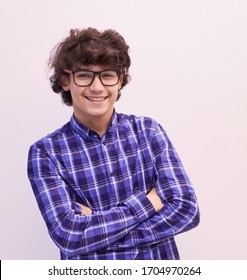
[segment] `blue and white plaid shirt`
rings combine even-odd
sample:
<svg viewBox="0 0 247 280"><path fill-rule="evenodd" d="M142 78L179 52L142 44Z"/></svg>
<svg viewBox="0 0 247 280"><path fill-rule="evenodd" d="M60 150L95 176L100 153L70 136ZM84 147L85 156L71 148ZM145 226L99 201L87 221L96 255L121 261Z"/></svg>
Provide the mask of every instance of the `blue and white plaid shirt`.
<svg viewBox="0 0 247 280"><path fill-rule="evenodd" d="M47 226L50 236L59 248L61 253L61 259L179 259L178 251L175 243L174 236L197 226L199 222L199 211L194 190L186 174L179 158L165 131L156 121L150 118L114 113L109 128L101 138L97 134L81 124L72 116L71 120L61 128L32 145L29 152L28 165L28 175L40 210ZM146 195L154 185L165 206L156 213ZM94 212L90 215L81 216L81 208L78 203L89 206Z"/></svg>

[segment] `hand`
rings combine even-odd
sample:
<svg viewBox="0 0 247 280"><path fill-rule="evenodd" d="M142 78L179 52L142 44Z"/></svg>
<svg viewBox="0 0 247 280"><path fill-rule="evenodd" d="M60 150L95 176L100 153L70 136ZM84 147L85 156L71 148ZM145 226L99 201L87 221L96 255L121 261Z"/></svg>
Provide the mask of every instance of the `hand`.
<svg viewBox="0 0 247 280"><path fill-rule="evenodd" d="M161 200L156 191L155 187L153 187L147 195L147 197L150 201L155 209L155 211L159 211L160 209L164 207L164 205Z"/></svg>
<svg viewBox="0 0 247 280"><path fill-rule="evenodd" d="M80 203L77 204L80 205L81 209L81 216L89 215L92 214L92 210L87 206L84 205Z"/></svg>

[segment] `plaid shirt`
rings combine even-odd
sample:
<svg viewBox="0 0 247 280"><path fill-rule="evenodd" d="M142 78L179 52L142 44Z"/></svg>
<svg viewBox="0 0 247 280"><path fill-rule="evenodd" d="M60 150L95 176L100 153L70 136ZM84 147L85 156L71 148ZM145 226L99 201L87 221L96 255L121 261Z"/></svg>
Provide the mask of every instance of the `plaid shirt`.
<svg viewBox="0 0 247 280"><path fill-rule="evenodd" d="M71 120L61 128L32 145L29 152L28 163L28 175L39 207L51 237L61 251L61 259L180 259L174 238L176 234L189 230L198 225L199 221L199 211L194 190L186 174L179 158L165 131L156 121L150 118L114 113L109 128L101 138L97 134L81 124L72 116ZM154 185L165 206L156 213L146 195ZM90 215L81 216L81 208L77 202L89 206L94 212Z"/></svg>

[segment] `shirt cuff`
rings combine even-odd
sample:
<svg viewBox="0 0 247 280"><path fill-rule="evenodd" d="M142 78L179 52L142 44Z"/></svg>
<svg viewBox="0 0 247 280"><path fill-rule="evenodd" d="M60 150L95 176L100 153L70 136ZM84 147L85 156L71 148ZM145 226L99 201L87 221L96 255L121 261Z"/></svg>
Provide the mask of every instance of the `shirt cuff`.
<svg viewBox="0 0 247 280"><path fill-rule="evenodd" d="M138 220L142 221L141 222L147 219L155 214L155 210L152 204L148 198L146 197L145 193L144 193L141 192L136 195L132 195L130 198L126 203L126 204L130 209Z"/></svg>

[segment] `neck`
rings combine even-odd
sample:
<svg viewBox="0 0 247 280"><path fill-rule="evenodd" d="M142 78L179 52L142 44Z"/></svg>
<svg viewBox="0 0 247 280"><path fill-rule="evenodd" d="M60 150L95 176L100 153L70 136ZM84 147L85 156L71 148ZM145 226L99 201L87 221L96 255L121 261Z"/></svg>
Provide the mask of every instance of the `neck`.
<svg viewBox="0 0 247 280"><path fill-rule="evenodd" d="M74 111L74 115L77 120L82 124L86 126L97 133L101 138L104 133L105 133L109 126L112 116L113 113L98 117L99 116L89 116L91 117L86 119L85 117L81 118L81 117L76 115Z"/></svg>
<svg viewBox="0 0 247 280"><path fill-rule="evenodd" d="M84 122L84 126L85 125L93 131L95 131L101 138L103 134L104 134L108 127L110 122L110 120L106 122L105 121L103 122L102 120L102 122L96 118L94 122L94 120L91 120L85 124Z"/></svg>

